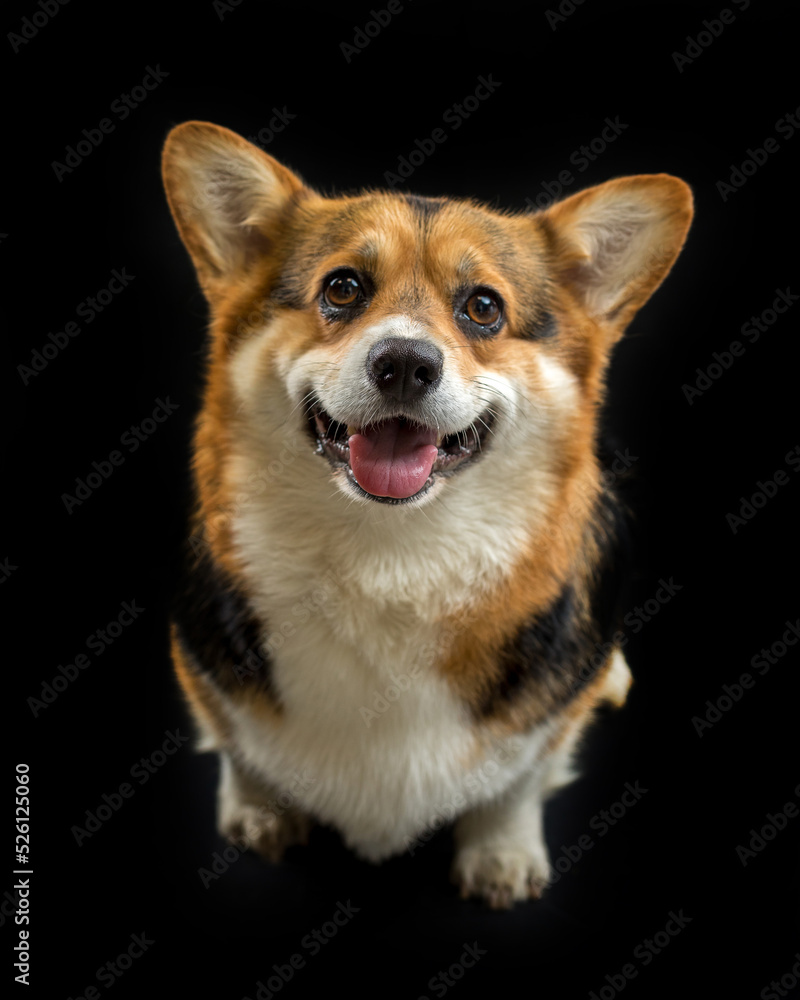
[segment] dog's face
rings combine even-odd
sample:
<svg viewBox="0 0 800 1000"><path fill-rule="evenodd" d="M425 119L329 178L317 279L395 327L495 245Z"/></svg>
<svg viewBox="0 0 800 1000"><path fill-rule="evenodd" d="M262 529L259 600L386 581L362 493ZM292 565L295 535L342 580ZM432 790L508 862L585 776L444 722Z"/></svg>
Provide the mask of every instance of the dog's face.
<svg viewBox="0 0 800 1000"><path fill-rule="evenodd" d="M224 128L189 122L173 130L164 149L164 176L171 207L214 313L215 346L211 364L229 368L230 381L257 434L292 441L319 457L319 476L331 477L353 501L426 505L457 482L478 484L491 479L499 496L524 484L537 470L558 477L593 453L594 425L608 353L627 324L668 272L683 243L692 215L690 191L682 181L665 175L625 178L582 192L540 214L503 214L472 203L377 192L354 197L322 198L276 161Z"/></svg>

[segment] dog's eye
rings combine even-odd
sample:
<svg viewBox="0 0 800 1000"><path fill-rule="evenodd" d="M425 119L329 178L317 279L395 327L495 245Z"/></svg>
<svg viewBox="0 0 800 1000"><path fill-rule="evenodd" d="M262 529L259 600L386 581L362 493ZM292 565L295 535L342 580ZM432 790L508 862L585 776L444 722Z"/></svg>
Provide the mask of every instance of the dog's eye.
<svg viewBox="0 0 800 1000"><path fill-rule="evenodd" d="M350 305L356 302L362 292L362 288L355 274L345 273L335 275L328 280L324 292L325 299L331 306L340 307Z"/></svg>
<svg viewBox="0 0 800 1000"><path fill-rule="evenodd" d="M472 295L468 300L465 309L467 316L475 323L482 326L492 326L498 321L501 315L500 304L494 296L485 291L482 291Z"/></svg>

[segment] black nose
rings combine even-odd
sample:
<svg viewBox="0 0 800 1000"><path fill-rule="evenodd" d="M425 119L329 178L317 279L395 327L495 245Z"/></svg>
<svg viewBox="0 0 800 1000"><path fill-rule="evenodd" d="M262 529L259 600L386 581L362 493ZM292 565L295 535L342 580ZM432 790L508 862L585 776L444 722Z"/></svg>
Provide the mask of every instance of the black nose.
<svg viewBox="0 0 800 1000"><path fill-rule="evenodd" d="M420 398L437 384L441 378L443 366L443 356L437 347L427 341L403 338L386 338L375 344L368 354L366 365L368 376L382 392L400 402L411 402Z"/></svg>

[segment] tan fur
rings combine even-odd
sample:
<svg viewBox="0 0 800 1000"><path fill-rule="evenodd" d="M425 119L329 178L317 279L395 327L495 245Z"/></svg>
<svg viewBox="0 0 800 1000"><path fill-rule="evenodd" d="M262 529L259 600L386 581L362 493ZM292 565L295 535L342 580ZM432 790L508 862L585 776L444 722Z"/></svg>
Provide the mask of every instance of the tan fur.
<svg viewBox="0 0 800 1000"><path fill-rule="evenodd" d="M207 739L213 739L219 747L228 745L230 736L230 724L225 715L218 693L205 677L194 669L181 647L174 624L171 629L171 655L176 675L184 695L195 716L201 723L206 732Z"/></svg>

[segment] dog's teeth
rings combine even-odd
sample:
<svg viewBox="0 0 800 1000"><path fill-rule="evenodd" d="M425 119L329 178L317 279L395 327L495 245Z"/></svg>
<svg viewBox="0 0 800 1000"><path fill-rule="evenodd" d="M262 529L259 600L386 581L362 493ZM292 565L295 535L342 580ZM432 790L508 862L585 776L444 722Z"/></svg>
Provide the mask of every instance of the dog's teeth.
<svg viewBox="0 0 800 1000"><path fill-rule="evenodd" d="M442 433L437 436L436 443L437 448L440 447L444 439L445 435L446 434Z"/></svg>
<svg viewBox="0 0 800 1000"><path fill-rule="evenodd" d="M347 433L348 437L358 433L358 428L353 425L347 425Z"/></svg>

